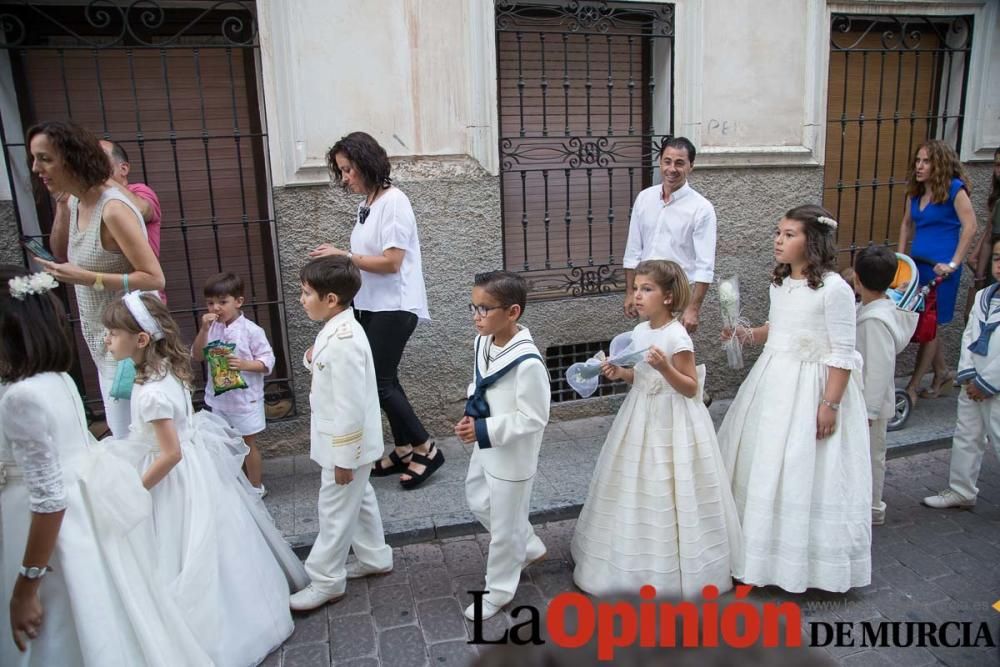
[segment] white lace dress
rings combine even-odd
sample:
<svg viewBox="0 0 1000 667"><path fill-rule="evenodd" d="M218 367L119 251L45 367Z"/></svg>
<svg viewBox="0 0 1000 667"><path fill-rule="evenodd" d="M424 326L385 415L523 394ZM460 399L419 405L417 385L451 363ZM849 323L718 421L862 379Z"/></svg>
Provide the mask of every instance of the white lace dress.
<svg viewBox="0 0 1000 667"><path fill-rule="evenodd" d="M576 585L594 596L620 592L637 593L642 585L653 585L661 595L699 597L704 586L711 584L726 592L732 587L732 570L742 557L741 538L736 509L718 446L713 422L699 395L694 400L677 393L656 370L643 361L636 365L634 383L610 429L596 465L585 503L578 520L571 545ZM642 346L655 345L669 356L694 349L690 338L679 320L653 331L646 322L636 326L632 340Z"/></svg>
<svg viewBox="0 0 1000 667"><path fill-rule="evenodd" d="M200 649L178 609L153 572L152 544L141 539L150 519L150 499L135 471L93 445L86 427L82 404L73 381L64 373L43 373L0 389L0 593L0 665L7 667L82 665L106 667L210 665L209 657ZM41 631L26 653L19 653L11 637L9 601L24 554L33 513L51 513L65 510L48 573L41 581L39 595L44 615Z"/></svg>
<svg viewBox="0 0 1000 667"><path fill-rule="evenodd" d="M177 378L168 372L163 378L134 385L131 401L132 417L130 440L112 442L107 445L145 471L155 460L159 452L152 420L172 419L181 444L182 460L151 490L159 568L191 629L217 666L242 667L259 663L292 633L293 623L289 608L289 593L309 584L303 566L275 528L258 497L238 470L247 449L241 437L218 417L206 412L193 413L189 392Z"/></svg>
<svg viewBox="0 0 1000 667"><path fill-rule="evenodd" d="M838 592L871 583L871 476L867 414L860 383L861 357L855 350L855 305L853 292L838 274L828 272L820 289L810 289L806 281L786 278L782 286L770 286L769 336L763 351L741 387L719 430L719 443L730 475L744 533L745 559L742 571L734 571L736 578L753 585L776 585L793 593L815 588ZM833 436L816 440L816 419L831 366L853 371L843 396Z"/></svg>

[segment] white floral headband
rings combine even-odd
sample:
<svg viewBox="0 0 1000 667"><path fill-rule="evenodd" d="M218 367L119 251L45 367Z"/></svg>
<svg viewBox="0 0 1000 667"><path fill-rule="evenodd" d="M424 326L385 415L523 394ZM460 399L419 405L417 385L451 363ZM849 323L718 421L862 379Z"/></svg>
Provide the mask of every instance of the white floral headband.
<svg viewBox="0 0 1000 667"><path fill-rule="evenodd" d="M821 224L829 227L835 231L838 227L838 222L830 217L822 216L817 217L817 222Z"/></svg>
<svg viewBox="0 0 1000 667"><path fill-rule="evenodd" d="M123 298L123 302L142 330L149 334L154 341L158 341L164 338L164 332L150 312L141 298L142 292L136 291L125 294Z"/></svg>
<svg viewBox="0 0 1000 667"><path fill-rule="evenodd" d="M22 301L29 295L43 294L57 287L58 283L52 275L46 272L40 272L24 276L20 276L9 279L8 283L11 296Z"/></svg>

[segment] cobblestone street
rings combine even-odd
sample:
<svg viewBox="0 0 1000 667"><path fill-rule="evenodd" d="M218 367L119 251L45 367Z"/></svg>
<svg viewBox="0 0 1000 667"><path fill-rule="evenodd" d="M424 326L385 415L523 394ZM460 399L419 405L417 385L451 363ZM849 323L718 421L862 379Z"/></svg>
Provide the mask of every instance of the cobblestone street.
<svg viewBox="0 0 1000 667"><path fill-rule="evenodd" d="M979 501L974 511L934 511L919 505L920 498L947 486L948 453L947 449L890 460L886 482L887 524L874 529L872 585L843 595L814 592L794 597L772 588L754 590L755 602L795 600L802 606L805 633L811 621L858 623L862 621L988 622L994 640L1000 639L1000 614L990 608L1000 597L1000 465L990 453L984 463ZM297 667L335 665L417 667L421 665L464 666L490 647L469 645L472 627L461 612L471 599L467 591L483 589L487 538L480 534L395 547L395 570L391 575L350 582L344 600L298 618L294 635L264 663L272 667ZM569 520L535 526L548 548L548 559L526 570L512 608L528 603L542 610L555 594L573 589L568 549L575 521ZM998 648L867 648L858 647L823 649L844 666L903 665L910 667L939 664L975 667L1000 664ZM485 638L495 638L512 625L507 611L485 622Z"/></svg>

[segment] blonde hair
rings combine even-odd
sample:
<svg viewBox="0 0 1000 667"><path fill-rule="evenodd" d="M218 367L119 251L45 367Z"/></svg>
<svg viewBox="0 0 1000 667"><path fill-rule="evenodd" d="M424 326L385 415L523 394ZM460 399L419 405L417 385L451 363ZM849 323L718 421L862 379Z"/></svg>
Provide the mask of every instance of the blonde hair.
<svg viewBox="0 0 1000 667"><path fill-rule="evenodd" d="M649 277L664 293L671 296L670 310L676 315L686 309L691 299L691 288L686 275L681 267L675 262L667 260L647 260L639 263L635 270L635 275L641 275Z"/></svg>
<svg viewBox="0 0 1000 667"><path fill-rule="evenodd" d="M164 377L169 369L184 385L190 388L193 382L193 374L191 369L190 352L182 341L179 328L162 301L152 294L142 294L140 298L163 332L163 338L157 341L151 339L150 344L141 350L142 359L136 363L136 383L140 384ZM105 327L137 334L144 332L122 299L117 299L108 305L102 314L102 322Z"/></svg>
<svg viewBox="0 0 1000 667"><path fill-rule="evenodd" d="M907 193L909 197L921 197L929 187L932 203L945 203L948 199L952 181L955 177L961 180L967 193L972 193L969 178L955 150L945 142L940 140L929 140L919 146L914 155L908 180ZM931 174L925 183L916 182L916 172L914 166L917 155L921 149L926 150L931 166Z"/></svg>

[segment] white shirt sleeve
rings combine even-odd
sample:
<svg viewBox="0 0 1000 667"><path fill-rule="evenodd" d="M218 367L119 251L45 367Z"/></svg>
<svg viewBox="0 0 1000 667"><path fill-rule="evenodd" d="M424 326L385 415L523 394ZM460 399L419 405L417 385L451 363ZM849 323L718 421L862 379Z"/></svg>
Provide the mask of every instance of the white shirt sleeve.
<svg viewBox="0 0 1000 667"><path fill-rule="evenodd" d="M824 300L824 317L831 351L822 362L827 366L849 370L861 370L863 363L860 355L856 349L856 311L853 291L839 275L828 274L824 278L825 283L821 293Z"/></svg>
<svg viewBox="0 0 1000 667"><path fill-rule="evenodd" d="M714 207L708 202L698 213L694 222L693 233L693 241L695 256L695 268L694 273L691 277L692 282L697 282L711 284L714 280L714 271L717 236L717 220Z"/></svg>
<svg viewBox="0 0 1000 667"><path fill-rule="evenodd" d="M623 260L623 267L626 269L634 269L642 259L643 243L642 228L641 221L643 213L643 208L641 198L641 191L633 204L633 209L630 219L627 240Z"/></svg>
<svg viewBox="0 0 1000 667"><path fill-rule="evenodd" d="M413 232L416 225L415 217L409 202L403 197L397 196L391 201L386 204L386 216L380 221L379 244L382 252L392 248L399 249L405 251L409 250L412 244Z"/></svg>

